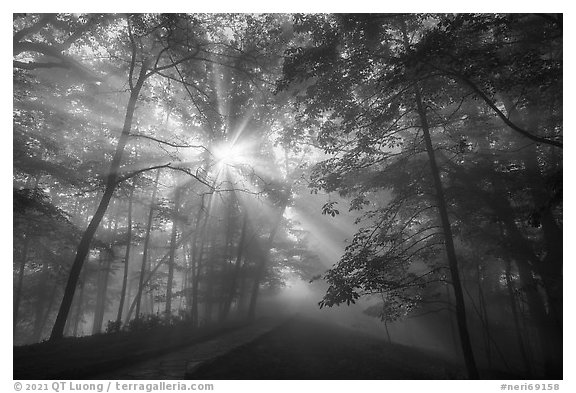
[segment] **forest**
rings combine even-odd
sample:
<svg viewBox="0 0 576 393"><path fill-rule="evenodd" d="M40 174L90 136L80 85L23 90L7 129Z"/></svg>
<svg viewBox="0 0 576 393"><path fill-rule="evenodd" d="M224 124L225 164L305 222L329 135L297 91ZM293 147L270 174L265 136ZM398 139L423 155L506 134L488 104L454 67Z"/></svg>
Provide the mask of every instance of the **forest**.
<svg viewBox="0 0 576 393"><path fill-rule="evenodd" d="M78 340L109 339L158 331L191 334L257 324L262 316L307 313L334 326L341 314L349 325L369 323L389 345L435 348L452 359L462 378L476 379L504 375L530 379L563 379L563 15L557 14L197 14L13 14L13 350ZM426 338L405 328L415 320Z"/></svg>

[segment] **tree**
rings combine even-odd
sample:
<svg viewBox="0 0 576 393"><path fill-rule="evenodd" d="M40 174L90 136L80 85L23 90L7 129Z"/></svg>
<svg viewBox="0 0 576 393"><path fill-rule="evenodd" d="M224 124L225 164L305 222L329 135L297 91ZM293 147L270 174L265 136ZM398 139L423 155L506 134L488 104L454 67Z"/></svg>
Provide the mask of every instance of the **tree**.
<svg viewBox="0 0 576 393"><path fill-rule="evenodd" d="M289 49L279 90L294 91L296 106L300 109L301 129L317 129L317 140L330 157L316 166L312 181L313 188L352 197L352 209L367 209L363 219L369 226L359 230L340 262L325 275L330 287L320 306L354 302L361 294L381 293L410 305L422 301L422 295L414 294L413 287L433 285L437 280L446 280L438 253L442 244L445 248L455 300L463 352L470 378L478 377L465 316L466 301L456 258L457 250L453 238L460 244L462 233L474 223L465 217L480 213L486 223L492 214L478 208L491 205L492 196L478 194L477 187L469 187L477 196L466 213L457 211L458 206L467 205L466 192L459 194L453 187L454 173L451 168L460 167L469 184L475 173L471 167L491 155L497 160L495 149L501 146L513 153L510 142L523 138L543 144L542 152L560 147L561 129L553 112L548 112L547 132L503 114L493 92L496 85L501 91L520 93L520 103L529 96L521 88L536 89L554 85L558 80L558 65L556 48L546 51L543 45L531 53L515 42L511 46L504 40L529 35L528 16L360 15L316 16L296 15L296 30L302 33L301 45ZM515 63L519 57L530 63L531 77L516 72ZM548 56L552 68L543 66L537 56ZM557 102L558 98L550 89L546 101ZM498 56L504 59L495 70L493 60ZM475 77L474 89L465 79ZM550 156L541 155L543 162L550 162ZM423 172L427 161L432 172ZM325 206L325 212L330 213L334 206ZM492 195L506 195L501 189ZM440 216L430 215L436 208Z"/></svg>

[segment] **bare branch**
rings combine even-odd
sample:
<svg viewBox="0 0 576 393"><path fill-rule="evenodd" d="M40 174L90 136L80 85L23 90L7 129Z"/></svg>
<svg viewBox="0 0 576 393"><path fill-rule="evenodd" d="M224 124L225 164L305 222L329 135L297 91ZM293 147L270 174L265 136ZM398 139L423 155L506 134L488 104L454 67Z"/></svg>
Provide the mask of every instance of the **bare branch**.
<svg viewBox="0 0 576 393"><path fill-rule="evenodd" d="M141 134L129 134L129 137L140 138L142 138L150 140L176 148L191 148L202 149L206 151L212 155L212 153L205 146L201 145L179 144L174 143L155 138L155 137L150 136Z"/></svg>
<svg viewBox="0 0 576 393"><path fill-rule="evenodd" d="M171 164L172 163L166 163L168 164L164 164L145 168L134 171L126 175L119 177L117 181L116 180L116 184L119 184L141 173L156 169L164 168L168 168Z"/></svg>
<svg viewBox="0 0 576 393"><path fill-rule="evenodd" d="M199 52L200 52L200 48L198 47L194 53L188 56L186 56L180 59L169 64L164 65L159 67L155 67L151 70L147 76L149 76L159 71L160 71L174 67L177 65L190 60L195 59Z"/></svg>
<svg viewBox="0 0 576 393"><path fill-rule="evenodd" d="M215 187L211 184L210 184L204 179L200 177L189 169L184 167L181 167L173 166L169 163L166 167L167 168L178 171L182 172L192 177L202 184L208 187L212 190L215 190Z"/></svg>
<svg viewBox="0 0 576 393"><path fill-rule="evenodd" d="M537 136L523 129L514 123L495 105L494 101L487 96L482 90L469 79L462 75L454 75L459 79L463 81L466 84L483 99L488 106L501 118L504 123L514 130L526 137L536 142L558 147L563 149L563 144L557 141L544 138Z"/></svg>
<svg viewBox="0 0 576 393"><path fill-rule="evenodd" d="M62 62L42 62L38 63L32 62L23 62L14 60L13 63L13 67L16 68L31 70L35 69L44 68L58 68L71 69L70 65Z"/></svg>

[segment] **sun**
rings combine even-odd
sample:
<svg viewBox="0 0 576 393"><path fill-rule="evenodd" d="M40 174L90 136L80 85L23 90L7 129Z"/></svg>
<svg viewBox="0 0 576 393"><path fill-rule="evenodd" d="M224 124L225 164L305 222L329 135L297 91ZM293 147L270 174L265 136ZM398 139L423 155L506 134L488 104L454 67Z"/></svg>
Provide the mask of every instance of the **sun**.
<svg viewBox="0 0 576 393"><path fill-rule="evenodd" d="M213 150L213 154L218 164L223 165L232 165L240 163L243 161L243 157L244 150L241 145L228 143L223 143L216 146Z"/></svg>
<svg viewBox="0 0 576 393"><path fill-rule="evenodd" d="M249 140L236 141L226 141L213 145L210 151L212 158L212 171L217 182L222 181L230 181L234 183L243 184L245 187L247 173L256 171L259 165L259 161L256 155L256 148L253 141Z"/></svg>

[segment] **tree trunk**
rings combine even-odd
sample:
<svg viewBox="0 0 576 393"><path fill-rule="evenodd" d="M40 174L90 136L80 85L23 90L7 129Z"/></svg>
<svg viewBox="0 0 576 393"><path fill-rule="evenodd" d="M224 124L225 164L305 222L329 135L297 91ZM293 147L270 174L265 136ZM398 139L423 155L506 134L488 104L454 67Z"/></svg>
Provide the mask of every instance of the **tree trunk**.
<svg viewBox="0 0 576 393"><path fill-rule="evenodd" d="M240 273L240 269L242 264L243 253L245 246L245 239L247 228L247 216L245 213L243 221L240 238L238 243L235 263L228 289L228 294L225 300L223 307L221 318L220 318L222 322L226 320L229 314L231 306L237 291L238 282Z"/></svg>
<svg viewBox="0 0 576 393"><path fill-rule="evenodd" d="M448 315L448 320L450 327L450 331L452 344L454 349L454 354L456 358L463 356L462 352L462 348L459 344L459 339L457 329L455 325L454 317L454 313L452 309L448 307L446 311ZM444 287L446 291L446 295L447 303L451 306L453 305L453 301L450 290L450 283L445 283Z"/></svg>
<svg viewBox="0 0 576 393"><path fill-rule="evenodd" d="M473 352L466 320L466 316L465 303L459 275L459 269L453 242L452 232L447 210L443 189L439 172L436 162L428 126L425 110L417 86L416 97L418 110L422 123L422 127L431 170L434 182L439 212L445 240L445 245L454 293L455 298L456 314L460 338L469 379L476 379L479 377Z"/></svg>
<svg viewBox="0 0 576 393"><path fill-rule="evenodd" d="M388 324L386 320L384 320L385 332L386 330L387 339L388 343L392 343L391 338L389 331Z"/></svg>
<svg viewBox="0 0 576 393"><path fill-rule="evenodd" d="M166 294L166 307L165 311L166 315L166 321L169 322L172 314L172 290L174 274L175 257L177 232L177 225L179 210L180 189L178 186L175 191L174 202L171 237L168 266L168 274Z"/></svg>
<svg viewBox="0 0 576 393"><path fill-rule="evenodd" d="M138 298L142 296L142 288L146 286L160 266L167 262L168 256L169 258L169 253L166 253L157 263L155 267L151 269L148 275L144 281L142 287L140 287L138 292L133 300L131 304L126 318L126 322L128 322L135 308ZM181 236L177 243L178 248L183 242L188 240L192 234L192 230L185 235L186 236Z"/></svg>
<svg viewBox="0 0 576 393"><path fill-rule="evenodd" d="M104 301L102 291L104 278L103 275L104 269L105 271L104 264L103 251L100 251L96 284L96 298L92 328L92 334L100 333L102 323L102 319L100 316L103 306Z"/></svg>
<svg viewBox="0 0 576 393"><path fill-rule="evenodd" d="M439 171L437 164L430 134L426 110L423 104L419 84L415 83L414 90L417 109L420 120L430 166L431 174L432 174L440 218L444 235L445 245L455 298L456 314L461 344L467 371L469 379L478 379L479 375L471 343L466 317L466 310L462 286L459 275L458 263L455 251L451 226L449 219L444 193ZM405 50L410 51L407 32L405 23L402 24L402 31Z"/></svg>
<svg viewBox="0 0 576 393"><path fill-rule="evenodd" d="M508 296L509 294L510 306L512 311L514 324L516 329L515 335L517 339L518 346L524 366L526 371L526 375L529 377L533 376L532 366L525 346L522 332L522 328L520 326L520 322L518 310L516 304L516 297L514 291L514 285L511 278L511 264L508 259L506 262L506 269L505 274L507 286Z"/></svg>
<svg viewBox="0 0 576 393"><path fill-rule="evenodd" d="M127 226L127 242L125 254L124 259L124 264L122 285L119 304L116 322L119 328L121 323L123 310L126 296L127 285L129 270L129 263L131 247L132 237L132 215L133 195L135 187L135 183L133 181L130 189L128 209Z"/></svg>
<svg viewBox="0 0 576 393"><path fill-rule="evenodd" d="M206 324L210 324L212 321L212 314L214 302L214 292L215 276L216 243L214 238L210 245L210 250L209 255L207 259L208 265L207 264L206 281L206 293L205 312L204 319Z"/></svg>
<svg viewBox="0 0 576 393"><path fill-rule="evenodd" d="M115 152L106 181L106 187L97 209L81 238L65 289L63 299L59 309L57 317L51 333L50 340L57 340L63 338L64 330L78 281L84 261L90 249L90 245L97 229L107 209L116 188L118 179L118 171L120 167L125 146L128 140L138 97L146 78L146 71L147 67L145 62L141 68L137 82L131 92L127 107L125 119L123 127Z"/></svg>
<svg viewBox="0 0 576 393"><path fill-rule="evenodd" d="M84 292L85 284L87 277L87 271L85 268L82 274L82 278L79 285L80 287L80 291L78 296L75 315L74 320L74 326L72 335L75 337L78 335L78 327L82 318L82 313L83 309L82 305L84 298Z"/></svg>
<svg viewBox="0 0 576 393"><path fill-rule="evenodd" d="M33 341L36 342L40 341L41 337L41 332L42 326L45 307L46 294L47 284L49 280L49 275L48 262L44 261L42 269L42 276L41 280L39 284L38 293L38 299L36 303L35 312L35 317L33 331Z"/></svg>
<svg viewBox="0 0 576 393"><path fill-rule="evenodd" d="M193 328L197 328L199 325L199 314L198 310L199 306L199 301L198 297L199 293L200 279L202 275L203 262L203 258L206 236L207 232L206 232L209 215L211 208L213 199L212 194L209 198L201 229L199 225L202 216L204 201L203 199L198 212L196 221L196 225L194 233L193 244L194 250L198 248L198 252L193 252L194 258L195 258L196 272L192 284L192 306L191 315ZM196 245L199 233L201 236L200 241L200 245L197 247Z"/></svg>
<svg viewBox="0 0 576 393"><path fill-rule="evenodd" d="M484 342L488 364L488 368L492 368L492 359L490 326L488 313L484 294L482 286L482 280L483 282L481 264L479 260L477 264L477 276L478 296L481 315L479 315L484 321L484 328L483 330Z"/></svg>
<svg viewBox="0 0 576 393"><path fill-rule="evenodd" d="M510 242L509 248L515 251L513 255L517 266L523 291L526 295L529 312L537 328L541 352L544 358L546 376L550 378L562 378L562 338L559 334L556 321L547 313L546 306L538 289L538 285L534 277L534 273L539 274L538 267L540 261L532 250L530 245L517 226L509 201L497 190L495 201L491 204L506 229L506 235Z"/></svg>
<svg viewBox="0 0 576 393"><path fill-rule="evenodd" d="M20 301L22 291L25 268L28 256L29 245L30 237L29 233L30 226L28 225L25 233L24 234L25 238L21 255L18 274L18 279L17 284L16 291L14 295L13 305L13 334L16 335L16 327L18 320ZM35 178L33 188L37 190L41 176L38 175ZM27 188L31 182L31 178L29 178L26 183Z"/></svg>
<svg viewBox="0 0 576 393"><path fill-rule="evenodd" d="M58 289L58 285L54 285L48 297L48 303L46 307L45 308L40 329L40 337L43 337L42 333L43 333L47 324L50 313L51 310L56 298L56 294Z"/></svg>
<svg viewBox="0 0 576 393"><path fill-rule="evenodd" d="M445 240L445 245L454 293L455 298L456 314L462 348L469 379L478 379L479 376L470 339L469 331L467 326L465 304L462 287L460 280L458 264L454 247L451 227L438 168L436 162L434 152L428 127L426 115L418 89L416 86L416 97L418 110L422 123L422 127L431 170L434 182L439 212Z"/></svg>
<svg viewBox="0 0 576 393"><path fill-rule="evenodd" d="M93 334L101 333L103 324L104 317L106 309L106 298L108 283L112 262L112 256L109 252L105 251L105 260L104 265L100 274L101 279L98 286L98 293L97 298L98 298L93 327Z"/></svg>
<svg viewBox="0 0 576 393"><path fill-rule="evenodd" d="M288 195L284 195L281 205L271 231L262 251L262 254L258 263L254 280L251 291L250 301L248 311L248 321L254 321L256 314L256 308L260 285L265 273L267 264L270 254L270 250L274 241L277 232L280 226L284 212L287 206L287 201ZM289 195L289 190L284 191Z"/></svg>
<svg viewBox="0 0 576 393"><path fill-rule="evenodd" d="M161 171L162 170L158 169L156 175L154 186L152 194L146 230L145 234L145 238L143 248L143 253L142 260L139 283L138 292L136 300L136 313L135 317L136 319L140 318L140 313L144 280L146 273L147 268L148 252L150 236L154 210L154 205L157 191L158 183Z"/></svg>
<svg viewBox="0 0 576 393"><path fill-rule="evenodd" d="M534 206L534 213L538 215L545 244L546 255L541 262L535 264L535 269L541 277L543 286L546 293L551 317L555 320L559 336L562 336L563 304L563 237L562 228L557 223L552 214L553 206L550 206L551 195L546 192L548 186L544 177L538 157L542 150L533 145L521 151L526 167L526 183L534 185L529 190ZM501 93L502 100L510 119L526 129L538 131L541 127L540 109L533 102L529 104L523 113L518 110L513 101L507 94ZM561 161L556 163L557 170L562 167ZM557 149L552 149L552 154L557 154Z"/></svg>
<svg viewBox="0 0 576 393"><path fill-rule="evenodd" d="M25 234L25 238L19 266L18 277L16 291L15 290L13 305L14 303L13 316L13 334L16 335L16 327L18 320L20 301L23 284L24 275L26 262L27 262L29 243L30 238L28 234Z"/></svg>

